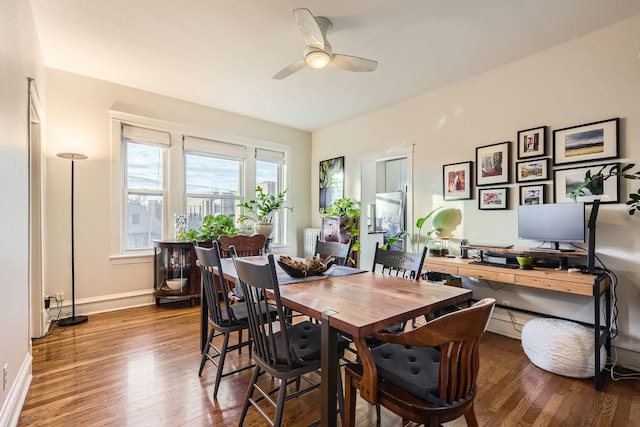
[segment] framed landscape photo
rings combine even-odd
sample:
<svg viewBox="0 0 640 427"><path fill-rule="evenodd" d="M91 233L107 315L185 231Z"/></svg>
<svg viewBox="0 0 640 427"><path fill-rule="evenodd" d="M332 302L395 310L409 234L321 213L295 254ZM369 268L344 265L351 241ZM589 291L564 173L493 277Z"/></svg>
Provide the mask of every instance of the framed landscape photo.
<svg viewBox="0 0 640 427"><path fill-rule="evenodd" d="M472 198L472 162L470 161L452 164L443 165L443 192L444 200L466 200Z"/></svg>
<svg viewBox="0 0 640 427"><path fill-rule="evenodd" d="M546 140L547 126L542 126L540 127L524 130L518 132L518 152L517 159L522 159L536 157L541 157L546 155Z"/></svg>
<svg viewBox="0 0 640 427"><path fill-rule="evenodd" d="M337 200L344 197L344 156L331 159L320 161L319 166L319 206L320 210L325 209Z"/></svg>
<svg viewBox="0 0 640 427"><path fill-rule="evenodd" d="M476 148L476 165L477 171L476 186L509 183L509 178L510 152L511 142L510 141L479 147Z"/></svg>
<svg viewBox="0 0 640 427"><path fill-rule="evenodd" d="M484 210L503 210L508 209L508 187L503 187L499 188L483 188L479 189L478 195L479 205L479 209Z"/></svg>
<svg viewBox="0 0 640 427"><path fill-rule="evenodd" d="M610 167L615 164L608 165L597 165L580 167L568 169L554 170L554 201L557 203L574 201L570 196L570 191L575 188L579 184L584 181L587 170L593 175L600 171L603 166ZM591 203L598 198L601 203L619 203L619 177L615 175L605 180L602 179L591 182L588 186L584 188L585 195L577 197L576 201L581 201L587 203Z"/></svg>
<svg viewBox="0 0 640 427"><path fill-rule="evenodd" d="M525 205L544 204L546 199L546 184L539 184L535 185L520 186L519 205Z"/></svg>
<svg viewBox="0 0 640 427"><path fill-rule="evenodd" d="M553 135L554 164L558 165L574 163L619 158L619 117L607 120L562 129L554 130Z"/></svg>
<svg viewBox="0 0 640 427"><path fill-rule="evenodd" d="M549 179L549 158L544 158L542 159L530 160L518 162L516 164L516 182L525 182L545 180Z"/></svg>

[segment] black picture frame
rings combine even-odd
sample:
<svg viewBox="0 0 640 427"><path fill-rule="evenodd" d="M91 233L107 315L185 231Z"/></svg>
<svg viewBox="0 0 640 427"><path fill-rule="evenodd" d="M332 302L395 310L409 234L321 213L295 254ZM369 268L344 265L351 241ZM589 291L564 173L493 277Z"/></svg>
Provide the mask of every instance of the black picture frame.
<svg viewBox="0 0 640 427"><path fill-rule="evenodd" d="M520 186L519 197L519 204L522 205L545 204L546 200L546 184L536 184L534 185L526 185Z"/></svg>
<svg viewBox="0 0 640 427"><path fill-rule="evenodd" d="M320 211L324 210L334 202L344 197L344 156L334 158L325 160L319 162L319 207Z"/></svg>
<svg viewBox="0 0 640 427"><path fill-rule="evenodd" d="M535 159L516 162L515 175L516 173L516 182L520 183L523 182L529 182L547 180L549 179L549 158L542 158L538 159Z"/></svg>
<svg viewBox="0 0 640 427"><path fill-rule="evenodd" d="M508 141L500 143L477 147L476 150L476 185L479 186L501 184L509 183L511 156L511 142Z"/></svg>
<svg viewBox="0 0 640 427"><path fill-rule="evenodd" d="M584 180L587 171L594 175L601 170L604 165L607 169L616 164L619 168L619 163L614 163L610 164L590 165L578 167L554 170L554 202L558 203L574 201L569 195L571 188ZM619 177L615 175L605 180L593 181L585 190L586 194L583 196L578 196L575 201L581 202L588 204L593 203L597 198L602 203L619 203L620 197L620 192Z"/></svg>
<svg viewBox="0 0 640 427"><path fill-rule="evenodd" d="M478 206L480 210L506 210L509 206L509 187L496 187L494 188L480 188L478 191Z"/></svg>
<svg viewBox="0 0 640 427"><path fill-rule="evenodd" d="M546 142L547 126L539 126L539 127L518 131L517 136L518 153L517 156L518 160L537 157L543 157L547 155L547 144Z"/></svg>
<svg viewBox="0 0 640 427"><path fill-rule="evenodd" d="M611 119L559 129L553 131L553 145L554 165L562 165L588 162L619 158L619 118L613 118Z"/></svg>
<svg viewBox="0 0 640 427"><path fill-rule="evenodd" d="M443 196L444 200L465 200L472 199L473 177L473 166L472 161L463 162L443 165Z"/></svg>

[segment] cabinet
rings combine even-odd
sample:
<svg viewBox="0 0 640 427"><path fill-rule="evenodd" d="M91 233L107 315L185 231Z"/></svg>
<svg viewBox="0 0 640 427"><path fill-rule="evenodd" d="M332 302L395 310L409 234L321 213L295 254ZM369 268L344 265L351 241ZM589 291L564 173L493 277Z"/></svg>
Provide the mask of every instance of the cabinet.
<svg viewBox="0 0 640 427"><path fill-rule="evenodd" d="M196 256L193 243L189 242L169 241L153 241L154 257L154 296L157 304L170 301L190 299L193 306L196 299L201 297L201 288L200 271L196 264Z"/></svg>

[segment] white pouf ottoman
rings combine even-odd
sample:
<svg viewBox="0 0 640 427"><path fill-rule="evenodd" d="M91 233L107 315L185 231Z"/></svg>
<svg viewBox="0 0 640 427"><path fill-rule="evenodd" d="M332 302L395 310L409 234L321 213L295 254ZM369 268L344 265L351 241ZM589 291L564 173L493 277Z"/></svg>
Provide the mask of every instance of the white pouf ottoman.
<svg viewBox="0 0 640 427"><path fill-rule="evenodd" d="M529 321L524 325L521 335L521 341L525 353L533 364L543 369L556 374L569 377L580 378L593 377L595 372L594 351L595 341L594 330L571 321L546 318L539 318ZM600 350L601 366L604 367L606 363L606 351L603 346Z"/></svg>

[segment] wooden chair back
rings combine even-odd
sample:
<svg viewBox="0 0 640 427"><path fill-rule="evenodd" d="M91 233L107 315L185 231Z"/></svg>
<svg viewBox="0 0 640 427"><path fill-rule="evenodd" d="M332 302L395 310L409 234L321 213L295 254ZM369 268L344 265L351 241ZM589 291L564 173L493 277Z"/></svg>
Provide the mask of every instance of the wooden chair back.
<svg viewBox="0 0 640 427"><path fill-rule="evenodd" d="M235 236L223 235L219 236L218 241L221 258L228 258L231 256L229 250L230 246L234 246L238 256L242 257L247 256L254 256L263 255L266 242L266 236L259 234L255 234L250 236L242 235L233 235Z"/></svg>
<svg viewBox="0 0 640 427"><path fill-rule="evenodd" d="M346 266L348 262L354 240L352 239L345 243L335 242L323 242L317 238L314 254L321 258L332 256L336 259L336 264Z"/></svg>
<svg viewBox="0 0 640 427"><path fill-rule="evenodd" d="M382 274L390 275L418 280L421 278L422 268L427 251L426 245L422 252L418 254L408 252L393 250L385 250L379 247L379 243L376 242L375 255L372 270L375 273L377 265L382 265Z"/></svg>

